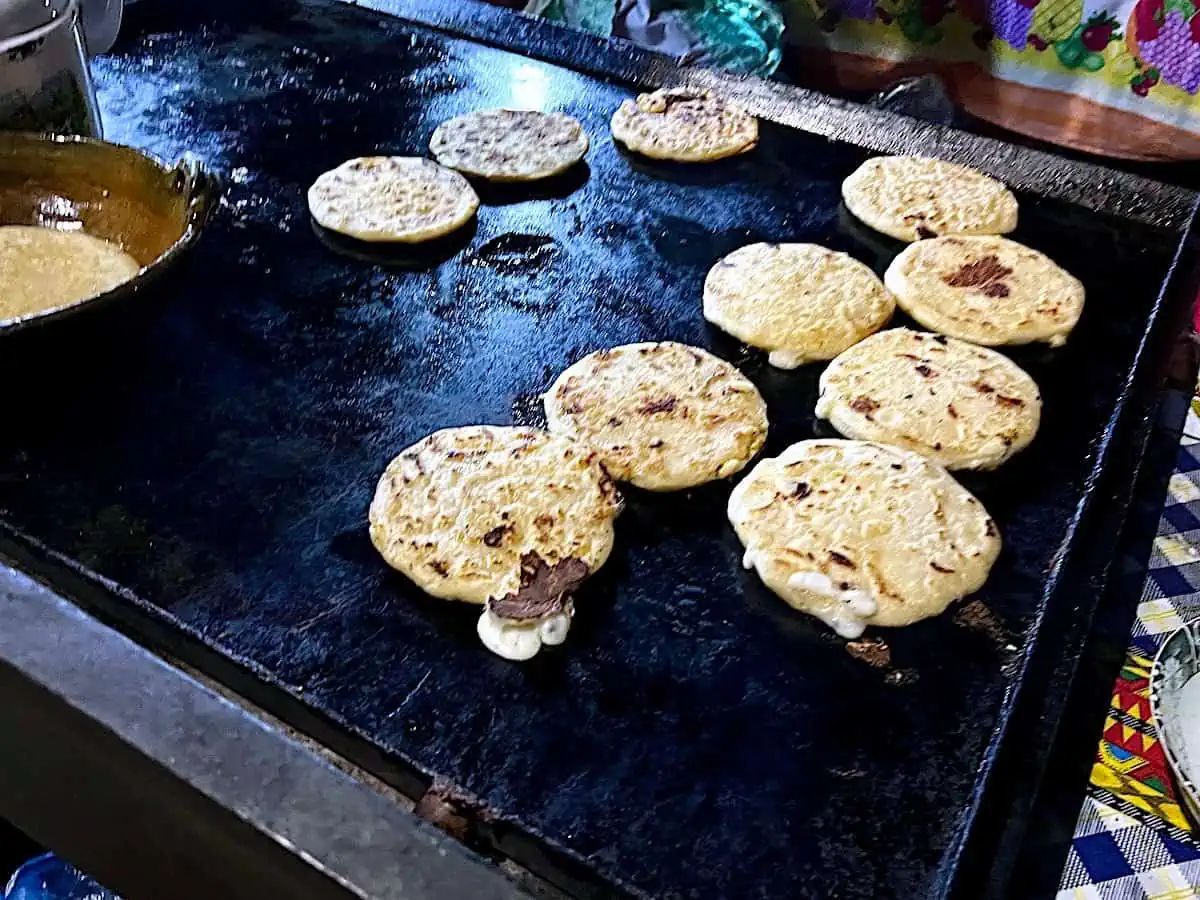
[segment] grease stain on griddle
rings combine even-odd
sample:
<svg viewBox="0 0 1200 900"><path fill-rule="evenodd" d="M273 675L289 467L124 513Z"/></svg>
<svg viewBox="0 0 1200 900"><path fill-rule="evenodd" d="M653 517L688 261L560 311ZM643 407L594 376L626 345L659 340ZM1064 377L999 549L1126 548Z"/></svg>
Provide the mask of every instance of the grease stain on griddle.
<svg viewBox="0 0 1200 900"><path fill-rule="evenodd" d="M486 267L507 274L535 274L546 266L558 254L558 246L552 237L545 235L506 233L489 240L468 254L465 260L466 265L474 267Z"/></svg>
<svg viewBox="0 0 1200 900"><path fill-rule="evenodd" d="M633 241L640 235L641 231L632 224L615 221L603 223L593 230L593 236L601 243L607 246L618 246Z"/></svg>
<svg viewBox="0 0 1200 900"><path fill-rule="evenodd" d="M654 248L665 261L675 264L691 264L698 258L711 258L715 261L717 255L713 249L714 235L697 223L676 216L662 216L655 227L649 229Z"/></svg>
<svg viewBox="0 0 1200 900"><path fill-rule="evenodd" d="M1000 652L1013 652L1016 647L1012 636L996 616L981 600L973 599L962 605L953 615L953 621L958 626L981 634L990 640Z"/></svg>

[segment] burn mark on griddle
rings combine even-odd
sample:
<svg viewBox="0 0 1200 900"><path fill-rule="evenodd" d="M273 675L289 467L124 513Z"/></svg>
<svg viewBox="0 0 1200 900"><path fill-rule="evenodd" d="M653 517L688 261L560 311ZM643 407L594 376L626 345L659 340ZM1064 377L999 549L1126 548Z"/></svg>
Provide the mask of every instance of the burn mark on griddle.
<svg viewBox="0 0 1200 900"><path fill-rule="evenodd" d="M796 484L792 492L791 496L797 499L803 499L809 496L812 492L812 488L807 482L799 481Z"/></svg>
<svg viewBox="0 0 1200 900"><path fill-rule="evenodd" d="M829 555L831 561L838 565L856 570L857 566L856 563L846 556L836 551L830 550Z"/></svg>
<svg viewBox="0 0 1200 900"><path fill-rule="evenodd" d="M927 365L923 363L914 367L917 373L926 378L931 378L935 376L934 370Z"/></svg>
<svg viewBox="0 0 1200 900"><path fill-rule="evenodd" d="M983 381L976 381L973 385L977 392L984 394L988 394L995 393L995 388Z"/></svg>
<svg viewBox="0 0 1200 900"><path fill-rule="evenodd" d="M939 573L948 574L952 574L956 571L951 568L945 567L934 561L931 561L929 566Z"/></svg>
<svg viewBox="0 0 1200 900"><path fill-rule="evenodd" d="M568 557L551 566L534 550L521 556L520 588L498 599L490 599L487 606L493 614L501 618L513 620L525 620L538 619L564 611L571 595L587 577L590 570L586 563L577 558Z"/></svg>
<svg viewBox="0 0 1200 900"><path fill-rule="evenodd" d="M959 419L959 414L952 402L951 403L947 405L947 411L950 417L955 419Z"/></svg>
<svg viewBox="0 0 1200 900"><path fill-rule="evenodd" d="M1005 406L1017 408L1025 406L1025 401L1016 397L1012 397L1001 394L996 394L995 401Z"/></svg>
<svg viewBox="0 0 1200 900"><path fill-rule="evenodd" d="M651 401L638 408L639 413L647 416L659 413L668 413L674 411L678 402L676 397L671 394L666 397Z"/></svg>

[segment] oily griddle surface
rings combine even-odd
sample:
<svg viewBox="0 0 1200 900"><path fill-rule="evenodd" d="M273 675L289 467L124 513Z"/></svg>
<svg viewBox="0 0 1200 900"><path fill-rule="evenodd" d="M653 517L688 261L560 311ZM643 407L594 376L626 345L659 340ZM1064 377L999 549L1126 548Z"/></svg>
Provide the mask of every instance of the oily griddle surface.
<svg viewBox="0 0 1200 900"><path fill-rule="evenodd" d="M700 313L701 280L715 259L750 240L809 240L852 253L881 271L899 246L853 227L839 210L838 184L866 155L857 149L767 124L753 154L711 167L656 166L614 148L606 122L628 90L336 4L197 1L134 6L122 47L95 64L108 136L171 159L192 150L228 177L227 197L187 269L134 310L6 342L0 367L10 391L0 443L1 519L109 579L390 753L474 792L501 815L567 849L608 878L658 898L922 897L946 877L939 867L960 830L1040 607L1047 570L1060 547L1174 246L1170 236L1024 196L1019 239L1048 253L1083 279L1090 294L1081 325L1066 349L1015 351L1045 391L1044 428L1032 448L998 474L966 478L1000 523L1005 551L970 617L950 615L887 635L892 662L877 666L856 658L819 623L789 609L740 567L740 548L723 515L729 484L660 497L629 490L612 560L578 597L578 617L567 646L520 667L489 655L474 636L477 609L430 599L383 565L367 541L366 510L377 477L393 454L434 429L457 424L539 422L538 395L569 362L596 348L659 337L694 343L733 361L760 386L771 408L770 454L811 435L818 365L784 374L705 324ZM375 263L332 250L309 222L304 191L317 174L356 154L421 154L436 123L473 108L507 104L562 109L582 119L593 141L586 165L547 188L485 189L477 226L431 249Z"/></svg>

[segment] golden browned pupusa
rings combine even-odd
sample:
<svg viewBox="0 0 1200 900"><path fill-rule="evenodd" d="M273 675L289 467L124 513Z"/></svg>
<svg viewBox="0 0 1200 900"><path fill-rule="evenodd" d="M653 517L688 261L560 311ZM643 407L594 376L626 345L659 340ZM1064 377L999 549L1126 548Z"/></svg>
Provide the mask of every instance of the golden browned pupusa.
<svg viewBox="0 0 1200 900"><path fill-rule="evenodd" d="M583 442L595 449L606 470L617 480L630 482L646 490L665 491L680 490L736 474L760 451L768 432L767 407L756 387L732 365L700 349L672 342L644 342L598 351L582 358L563 372L544 397L549 431Z"/></svg>
<svg viewBox="0 0 1200 900"><path fill-rule="evenodd" d="M0 323L67 306L110 290L134 277L140 269L139 262L116 245L79 231L63 231L27 226L0 226Z"/></svg>

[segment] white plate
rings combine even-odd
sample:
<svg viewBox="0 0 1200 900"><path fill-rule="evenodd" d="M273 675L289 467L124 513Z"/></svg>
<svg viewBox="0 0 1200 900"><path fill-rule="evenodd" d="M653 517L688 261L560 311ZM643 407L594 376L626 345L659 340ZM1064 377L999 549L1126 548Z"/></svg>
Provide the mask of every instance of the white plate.
<svg viewBox="0 0 1200 900"><path fill-rule="evenodd" d="M1180 790L1182 805L1194 824L1200 823L1200 792L1196 786L1200 781L1200 676L1200 626L1199 622L1184 626L1170 635L1157 654L1151 671L1150 682L1151 716L1167 759Z"/></svg>

